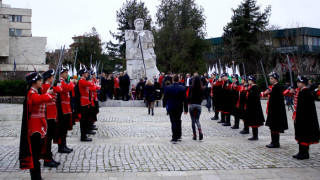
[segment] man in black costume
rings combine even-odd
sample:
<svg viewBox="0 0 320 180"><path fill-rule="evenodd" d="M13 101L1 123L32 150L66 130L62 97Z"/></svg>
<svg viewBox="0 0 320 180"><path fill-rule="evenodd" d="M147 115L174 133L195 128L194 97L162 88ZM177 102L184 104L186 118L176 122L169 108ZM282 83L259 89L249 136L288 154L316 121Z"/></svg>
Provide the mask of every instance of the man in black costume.
<svg viewBox="0 0 320 180"><path fill-rule="evenodd" d="M284 133L284 130L287 130L288 128L287 118L285 108L283 92L283 88L281 86L278 82L279 76L277 73L273 72L269 74L269 80L272 85L265 91L262 94L263 97L268 97L267 110L266 109L267 117L266 126L269 126L271 133L271 142L268 146L267 144L266 147L271 148L279 148L280 146L279 140L280 136L280 133Z"/></svg>

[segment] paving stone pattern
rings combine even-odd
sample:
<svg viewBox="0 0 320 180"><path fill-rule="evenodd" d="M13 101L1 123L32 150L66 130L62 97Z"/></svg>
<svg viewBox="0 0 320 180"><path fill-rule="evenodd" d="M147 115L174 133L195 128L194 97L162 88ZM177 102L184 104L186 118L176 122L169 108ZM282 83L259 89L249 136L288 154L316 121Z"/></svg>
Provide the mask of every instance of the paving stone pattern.
<svg viewBox="0 0 320 180"><path fill-rule="evenodd" d="M320 145L311 145L310 150L311 157L309 160L299 161L292 158L293 154L297 153L297 145L294 138L293 124L291 118L292 112L287 113L289 126L289 130L281 135L281 148L277 149L269 149L264 146L270 142L270 133L268 127L261 127L259 130L260 141L252 142L246 139L252 135L243 135L239 134L240 130L234 130L229 127L223 127L215 121L210 120L214 113L208 112L206 108L202 106L201 123L204 134L204 141L202 142L191 140L192 133L190 119L189 115L182 115L183 127L183 140L175 145L169 143L171 135L170 122L164 108L159 107L155 109L155 116L147 115L147 109L143 107L102 107L100 111L97 124L98 130L96 135L92 136L94 141L90 143L83 143L79 141L79 123L68 133L68 144L75 150L69 154L63 154L57 153L57 146L53 144L53 152L56 160L60 160L61 164L58 168L42 168L43 173L60 172L90 173L95 172L152 172L210 170L222 170L282 168L320 167ZM0 104L0 138L2 143L0 145L0 174L6 172L19 172L19 163L18 159L22 106L20 105L12 105ZM263 101L263 108L266 109L266 101ZM318 113L320 104L317 101Z"/></svg>

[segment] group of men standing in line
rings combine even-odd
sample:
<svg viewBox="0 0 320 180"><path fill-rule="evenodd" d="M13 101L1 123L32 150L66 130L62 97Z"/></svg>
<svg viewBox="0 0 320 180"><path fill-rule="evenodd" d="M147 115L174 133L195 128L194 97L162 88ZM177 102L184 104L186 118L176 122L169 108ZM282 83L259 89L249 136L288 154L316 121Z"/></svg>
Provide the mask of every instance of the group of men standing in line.
<svg viewBox="0 0 320 180"><path fill-rule="evenodd" d="M232 82L228 74L224 73L219 76L214 72L210 78L203 75L204 83L202 84L205 88L210 87L210 98L207 98L207 104L212 103L215 114L212 120L219 120L219 113L221 114L219 123L222 123L223 126L231 126L231 115L235 120L232 129L239 129L240 118L244 123L244 129L239 133L244 134L249 134L249 127L252 127L253 136L247 140L253 141L258 140L258 128L264 125L265 120L260 99L262 97L268 97L267 107L266 111L267 117L265 125L270 128L271 139L271 143L265 146L268 148L280 148L280 133L284 133L288 128L287 118L284 101L284 96L294 96L294 110L292 119L294 123L295 138L299 145L299 152L292 157L300 160L309 159L309 145L319 143L320 133L319 126L315 104L313 97L307 86L309 81L307 77L303 76L298 76L296 89L291 88L284 90L278 81L280 76L277 73L273 72L269 74L269 80L271 84L266 91L261 92L259 87L256 83L257 80L255 76L241 76L241 83L237 74L231 74ZM192 78L188 75L184 80L185 84L181 83L179 76L173 75L173 84L165 87L164 94L164 106L167 110L172 124L172 138L171 142L174 144L181 140L181 117L183 110L187 115L188 109L188 102L187 97L189 88L186 84L192 82ZM194 79L199 74L195 73ZM320 95L320 90L317 94Z"/></svg>
<svg viewBox="0 0 320 180"><path fill-rule="evenodd" d="M44 166L49 167L56 167L61 164L54 159L51 148L52 142L58 144L58 153L70 153L74 150L67 146L67 132L72 129L76 122L80 121L81 141L93 141L86 135L97 133L92 130L98 130L94 124L97 120L97 115L99 111L97 92L100 88L99 82L97 81L95 72L89 71L85 68L78 71L80 78L76 77L69 79L68 74L69 69L62 66L59 72L59 79L56 86L54 81L57 73L51 68L42 74L35 72L30 73L26 75L26 79L28 86L28 91L23 104L23 116L21 129L19 158L20 162L20 169L30 169L31 180L37 180L42 179L39 160L44 158Z"/></svg>

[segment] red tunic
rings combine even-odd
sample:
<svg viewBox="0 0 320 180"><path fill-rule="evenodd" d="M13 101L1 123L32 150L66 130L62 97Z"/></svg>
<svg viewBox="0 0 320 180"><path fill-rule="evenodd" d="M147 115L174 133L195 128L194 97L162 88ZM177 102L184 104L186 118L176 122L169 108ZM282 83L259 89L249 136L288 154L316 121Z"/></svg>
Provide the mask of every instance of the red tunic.
<svg viewBox="0 0 320 180"><path fill-rule="evenodd" d="M53 86L53 91L52 98L51 102L46 103L46 119L55 119L56 121L57 114L57 110L56 103L57 93L61 93L62 89L63 88L59 87ZM51 86L52 85L47 82L45 82L42 87L41 92L41 94L45 94L47 91Z"/></svg>
<svg viewBox="0 0 320 180"><path fill-rule="evenodd" d="M300 92L300 88L296 88L294 91L294 93L291 93L290 90L285 90L283 93L284 96L294 96L294 111L292 117L292 118L295 122L296 118L297 103L299 92Z"/></svg>
<svg viewBox="0 0 320 180"><path fill-rule="evenodd" d="M85 78L81 77L79 81L78 80L80 95L81 106L86 106L90 104L89 95L89 87L92 87L93 86L91 82L86 81Z"/></svg>
<svg viewBox="0 0 320 180"><path fill-rule="evenodd" d="M119 79L120 78L116 77L114 79L114 86L115 88L119 88Z"/></svg>
<svg viewBox="0 0 320 180"><path fill-rule="evenodd" d="M42 95L39 95L37 89L33 88L31 88L28 93L27 97L28 115L28 136L31 136L32 134L37 132L41 134L41 138L44 138L46 134L47 126L46 120L45 117L45 108L46 110L45 103L51 102L53 98L50 94L46 93Z"/></svg>
<svg viewBox="0 0 320 180"><path fill-rule="evenodd" d="M70 102L70 93L68 93L74 89L74 84L70 82L68 85L62 77L60 80L62 91L60 94L61 104L63 114L68 114L72 113Z"/></svg>
<svg viewBox="0 0 320 180"><path fill-rule="evenodd" d="M268 97L267 106L266 110L266 114L268 114L269 105L270 93L271 93L274 86L275 84L276 86L277 82L274 84L269 86L269 88L265 91L260 93L262 94L259 96L264 97ZM268 92L269 91L271 92Z"/></svg>

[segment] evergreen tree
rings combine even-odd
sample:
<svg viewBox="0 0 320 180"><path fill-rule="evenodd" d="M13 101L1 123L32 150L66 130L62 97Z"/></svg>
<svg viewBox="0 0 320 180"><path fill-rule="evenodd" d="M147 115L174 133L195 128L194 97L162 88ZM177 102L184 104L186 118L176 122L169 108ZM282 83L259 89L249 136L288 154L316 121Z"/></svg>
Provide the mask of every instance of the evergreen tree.
<svg viewBox="0 0 320 180"><path fill-rule="evenodd" d="M195 2L195 0L162 0L156 15L157 21L158 29L154 29L155 41L155 50L157 57L157 65L160 70L166 72L170 71L178 73L196 72L197 71L202 72L206 71L203 53L208 44L203 39L206 34L204 30L205 28L205 18L203 14L203 8L198 6Z"/></svg>
<svg viewBox="0 0 320 180"><path fill-rule="evenodd" d="M125 30L133 30L135 29L134 25L134 21L138 18L140 18L144 19L144 29L151 29L151 17L148 10L145 6L144 2L137 2L137 0L126 0L126 1L117 13L118 31L117 33L109 31L112 36L117 42L118 43L114 43L111 41L108 42L106 47L107 49L108 55L111 59L115 61L115 63L122 64L124 69L125 69L126 60L125 57L126 44L125 39Z"/></svg>
<svg viewBox="0 0 320 180"><path fill-rule="evenodd" d="M262 13L259 6L256 5L256 0L244 0L238 7L237 9L232 9L233 13L231 20L224 28L223 40L225 53L224 62L229 63L232 61L241 62L245 62L247 69L248 73L252 73L259 69L261 69L259 61L265 59L264 55L269 53L264 52L269 50L269 48L263 40L264 38L260 38L263 36L263 32L266 28L268 24L271 11L271 6L268 6Z"/></svg>
<svg viewBox="0 0 320 180"><path fill-rule="evenodd" d="M92 64L95 66L96 62L100 61L100 66L101 68L103 63L104 65L104 69L106 70L109 64L108 58L107 58L106 54L103 53L103 48L102 50L103 43L101 42L101 38L99 34L94 27L93 27L89 33L87 31L84 35L80 36L77 36L73 38L74 42L71 46L74 50L78 49L77 60L77 68L79 68L79 63L81 63L87 67L88 68L90 68L90 57L92 54ZM100 69L99 72L101 71Z"/></svg>

